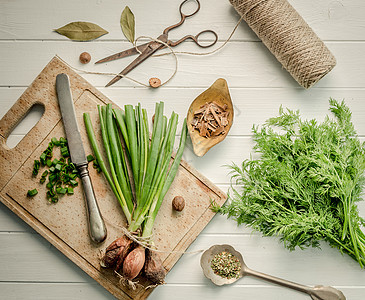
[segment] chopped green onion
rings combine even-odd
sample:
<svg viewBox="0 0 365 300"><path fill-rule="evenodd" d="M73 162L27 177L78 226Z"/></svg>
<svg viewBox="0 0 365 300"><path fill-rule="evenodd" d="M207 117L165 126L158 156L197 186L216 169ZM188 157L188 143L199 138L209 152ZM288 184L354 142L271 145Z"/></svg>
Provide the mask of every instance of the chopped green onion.
<svg viewBox="0 0 365 300"><path fill-rule="evenodd" d="M70 182L69 183L74 187L78 185L78 182L75 180L70 180Z"/></svg>
<svg viewBox="0 0 365 300"><path fill-rule="evenodd" d="M64 157L68 157L69 156L69 152L67 146L63 146L65 147L62 147L60 151L61 151L61 155Z"/></svg>
<svg viewBox="0 0 365 300"><path fill-rule="evenodd" d="M57 187L56 190L57 194L66 194L67 190L66 188L61 187Z"/></svg>
<svg viewBox="0 0 365 300"><path fill-rule="evenodd" d="M47 149L40 155L40 159L34 162L33 175L37 175L39 171L40 165L46 166L50 169L43 171L39 183L44 184L48 175L48 183L45 185L48 190L46 194L49 202L54 203L58 202L59 198L58 195L73 194L73 188L68 185L77 186L78 182L75 180L78 176L78 172L74 164L72 163L70 158L64 158L69 156L69 152L67 146L67 140L62 137L59 140L52 138L48 145ZM61 155L59 159L55 158L52 160L54 146L60 147Z"/></svg>
<svg viewBox="0 0 365 300"><path fill-rule="evenodd" d="M93 168L96 169L96 170L99 174L102 170L98 162L96 161L98 160L94 160L93 163Z"/></svg>
<svg viewBox="0 0 365 300"><path fill-rule="evenodd" d="M45 165L47 156L45 152L43 152L40 157L40 162L43 164L41 165Z"/></svg>
<svg viewBox="0 0 365 300"><path fill-rule="evenodd" d="M50 167L52 166L52 162L49 158L46 162L46 164L49 168Z"/></svg>
<svg viewBox="0 0 365 300"><path fill-rule="evenodd" d="M67 140L63 137L62 136L59 140L60 145L64 145L67 144Z"/></svg>
<svg viewBox="0 0 365 300"><path fill-rule="evenodd" d="M40 161L38 160L34 160L34 165L32 173L34 176L38 175L38 174L40 167Z"/></svg>
<svg viewBox="0 0 365 300"><path fill-rule="evenodd" d="M36 195L37 193L38 195L38 193L37 189L32 189L34 190L28 190L27 195L27 196L32 197Z"/></svg>
<svg viewBox="0 0 365 300"><path fill-rule="evenodd" d="M79 176L78 175L77 173L73 173L67 176L71 179L74 179Z"/></svg>
<svg viewBox="0 0 365 300"><path fill-rule="evenodd" d="M94 156L90 154L90 155L87 156L87 161L90 162L95 160Z"/></svg>
<svg viewBox="0 0 365 300"><path fill-rule="evenodd" d="M41 176L40 183L43 184L46 180L46 178L49 172L47 171L49 170L45 170L42 174Z"/></svg>
<svg viewBox="0 0 365 300"><path fill-rule="evenodd" d="M56 139L58 138L53 137L51 140L51 143L52 141L53 145L58 146L60 145L60 142Z"/></svg>
<svg viewBox="0 0 365 300"><path fill-rule="evenodd" d="M53 173L49 174L49 178L48 176L50 182L54 182L55 181L59 178L59 174L55 173Z"/></svg>

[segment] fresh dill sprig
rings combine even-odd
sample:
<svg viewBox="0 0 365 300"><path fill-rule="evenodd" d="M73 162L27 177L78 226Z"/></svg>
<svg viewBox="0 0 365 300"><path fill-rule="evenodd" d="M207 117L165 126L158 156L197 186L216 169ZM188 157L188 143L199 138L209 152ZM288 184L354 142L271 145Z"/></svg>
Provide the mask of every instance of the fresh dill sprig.
<svg viewBox="0 0 365 300"><path fill-rule="evenodd" d="M260 159L244 160L241 166L233 164L231 168L232 184L228 203L219 209L221 213L233 218L240 224L248 224L255 230L260 231L267 236L278 236L288 249L293 250L297 247L304 248L309 246L318 247L321 240L328 241L330 245L351 256L364 268L365 262L365 235L361 228L365 221L358 214L357 202L362 200L361 195L365 181L365 146L358 138L351 120L351 113L345 103L330 99L330 110L335 118L326 117L322 124L314 120L302 120L298 111L279 109L279 116L268 120L260 127L254 125L253 130L255 144L254 150L260 154Z"/></svg>

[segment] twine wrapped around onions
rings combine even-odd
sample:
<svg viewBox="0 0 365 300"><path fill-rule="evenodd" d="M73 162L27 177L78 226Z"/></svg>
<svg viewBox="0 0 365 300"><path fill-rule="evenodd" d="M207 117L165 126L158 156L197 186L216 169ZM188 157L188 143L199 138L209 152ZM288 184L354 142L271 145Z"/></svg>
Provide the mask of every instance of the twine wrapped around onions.
<svg viewBox="0 0 365 300"><path fill-rule="evenodd" d="M236 10L283 66L302 87L309 88L319 81L320 79L333 69L336 64L336 60L334 56L293 7L285 0L229 0Z"/></svg>

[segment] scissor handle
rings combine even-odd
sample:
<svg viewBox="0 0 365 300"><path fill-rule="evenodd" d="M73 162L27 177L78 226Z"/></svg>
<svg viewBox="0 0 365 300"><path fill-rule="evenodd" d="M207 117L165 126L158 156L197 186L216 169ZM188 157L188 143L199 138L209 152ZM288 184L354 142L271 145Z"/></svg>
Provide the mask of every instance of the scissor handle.
<svg viewBox="0 0 365 300"><path fill-rule="evenodd" d="M189 35L185 36L179 40L175 42L173 42L169 41L169 46L174 47L178 45L188 39L192 39L199 47L203 48L207 48L213 46L218 41L218 37L217 33L212 30L206 30L202 31L195 36L191 35ZM204 44L204 45L199 42L199 38L201 34L205 34L203 33L211 33L213 34L215 38L212 42L208 44Z"/></svg>
<svg viewBox="0 0 365 300"><path fill-rule="evenodd" d="M200 9L200 4L199 0L193 0L191 1L195 1L197 3L197 7L196 10L189 14L184 14L183 12L183 8L186 3L190 1L190 0L186 0L182 2L179 7L179 10L181 17L185 19L185 18L190 17L196 14Z"/></svg>
<svg viewBox="0 0 365 300"><path fill-rule="evenodd" d="M179 26L184 23L185 19L194 15L200 10L200 4L199 0L192 0L195 1L197 5L197 6L196 10L189 14L184 14L183 12L183 8L185 4L191 0L185 0L180 4L179 8L180 16L181 16L181 20L177 23L173 25L166 28L163 32L163 34L168 34L169 31Z"/></svg>

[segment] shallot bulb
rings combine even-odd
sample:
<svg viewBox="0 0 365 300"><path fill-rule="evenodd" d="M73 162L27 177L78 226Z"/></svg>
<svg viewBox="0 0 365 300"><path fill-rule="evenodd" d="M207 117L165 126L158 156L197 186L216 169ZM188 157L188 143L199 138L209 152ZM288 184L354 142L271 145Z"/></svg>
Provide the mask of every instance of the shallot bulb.
<svg viewBox="0 0 365 300"><path fill-rule="evenodd" d="M123 275L126 279L131 280L138 276L144 265L145 261L145 249L143 246L139 245L129 253L124 260L123 265Z"/></svg>
<svg viewBox="0 0 365 300"><path fill-rule="evenodd" d="M162 261L159 254L155 252L148 249L146 249L146 259L144 267L144 271L146 278L150 280L152 283L157 284L162 284L164 283L164 279L166 275L166 272L163 266Z"/></svg>
<svg viewBox="0 0 365 300"><path fill-rule="evenodd" d="M128 253L132 245L132 241L125 235L123 235L123 236L117 239L110 244L107 248L104 257L102 258L100 263L102 267L110 268L114 268L119 269L119 268L125 257Z"/></svg>

